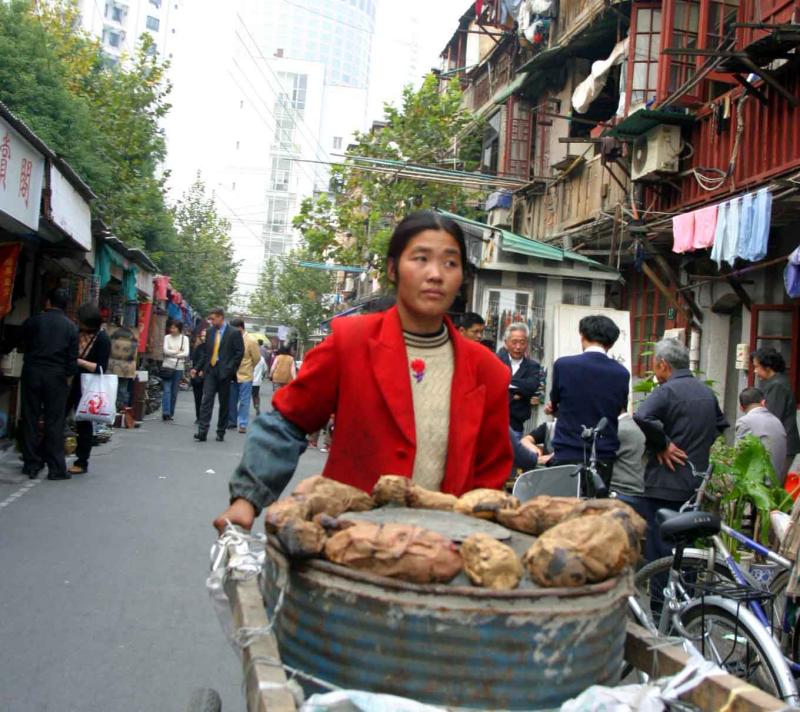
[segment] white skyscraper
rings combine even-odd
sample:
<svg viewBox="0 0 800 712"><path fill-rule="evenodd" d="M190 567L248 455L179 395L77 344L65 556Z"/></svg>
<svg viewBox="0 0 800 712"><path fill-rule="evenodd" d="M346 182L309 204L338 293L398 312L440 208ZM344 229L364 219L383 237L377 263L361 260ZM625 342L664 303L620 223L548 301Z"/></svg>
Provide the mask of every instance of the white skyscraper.
<svg viewBox="0 0 800 712"><path fill-rule="evenodd" d="M186 5L181 21L180 46L175 55L173 109L167 123L171 185L183 191L197 169L215 195L221 213L229 218L237 259L242 260L238 285L244 296L255 288L265 257L283 255L297 244L297 234L291 224L303 199L329 189L329 162L337 160L334 154L343 153L355 132L367 128L367 97L376 0L233 0L213 10Z"/></svg>
<svg viewBox="0 0 800 712"><path fill-rule="evenodd" d="M102 41L103 50L111 57L118 58L122 53L132 54L142 33L147 33L151 36L160 55L166 59L170 59L170 46L180 5L179 0L78 0L84 28Z"/></svg>

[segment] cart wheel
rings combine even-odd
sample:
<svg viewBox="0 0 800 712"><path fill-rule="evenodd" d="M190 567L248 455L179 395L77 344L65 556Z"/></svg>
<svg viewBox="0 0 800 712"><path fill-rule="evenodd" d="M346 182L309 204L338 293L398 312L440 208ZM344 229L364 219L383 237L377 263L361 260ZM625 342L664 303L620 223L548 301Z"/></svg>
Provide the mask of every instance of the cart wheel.
<svg viewBox="0 0 800 712"><path fill-rule="evenodd" d="M187 708L187 712L221 712L222 706L221 698L215 690L208 688L199 688L193 691L189 704Z"/></svg>

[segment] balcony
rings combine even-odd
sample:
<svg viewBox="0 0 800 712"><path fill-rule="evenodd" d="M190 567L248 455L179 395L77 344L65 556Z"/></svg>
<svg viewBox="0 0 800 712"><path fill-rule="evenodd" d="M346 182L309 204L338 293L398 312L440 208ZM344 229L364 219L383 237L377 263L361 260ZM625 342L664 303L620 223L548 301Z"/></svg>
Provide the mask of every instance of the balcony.
<svg viewBox="0 0 800 712"><path fill-rule="evenodd" d="M526 223L523 227L524 232L532 238L545 241L552 239L564 232L572 230L583 224L596 221L605 212L613 212L615 205L625 200L625 193L602 165L600 156L595 156L573 171L567 178L556 184L549 187L544 193L531 196L528 201ZM625 179L619 167L610 166L624 184Z"/></svg>

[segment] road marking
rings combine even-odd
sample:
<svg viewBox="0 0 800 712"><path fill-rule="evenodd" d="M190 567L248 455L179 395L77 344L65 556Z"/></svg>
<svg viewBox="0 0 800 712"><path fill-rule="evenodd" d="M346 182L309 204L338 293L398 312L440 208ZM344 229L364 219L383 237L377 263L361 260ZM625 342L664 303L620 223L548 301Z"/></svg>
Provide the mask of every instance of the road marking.
<svg viewBox="0 0 800 712"><path fill-rule="evenodd" d="M27 493L28 491L41 482L42 481L37 479L35 480L31 480L20 489L7 497L7 498L0 502L0 509L3 509Z"/></svg>

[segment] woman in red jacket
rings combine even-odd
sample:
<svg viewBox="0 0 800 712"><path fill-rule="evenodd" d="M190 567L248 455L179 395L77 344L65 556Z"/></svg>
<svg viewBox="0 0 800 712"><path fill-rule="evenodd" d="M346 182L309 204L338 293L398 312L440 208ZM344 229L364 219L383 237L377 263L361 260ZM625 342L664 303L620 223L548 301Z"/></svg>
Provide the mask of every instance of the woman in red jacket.
<svg viewBox="0 0 800 712"><path fill-rule="evenodd" d="M250 428L241 462L230 482L231 506L213 522L221 532L227 520L249 529L259 511L280 496L306 446L306 434L323 428L331 413L336 412L336 431L323 475L370 491L382 474L400 474L427 488L459 495L477 487L501 488L513 463L508 431L507 392L510 372L491 351L460 336L446 315L461 287L467 258L464 236L456 222L428 210L406 216L393 231L387 255L387 272L396 289L396 305L384 313L333 319L331 336L308 353L297 379L274 394L274 412L261 415Z"/></svg>

